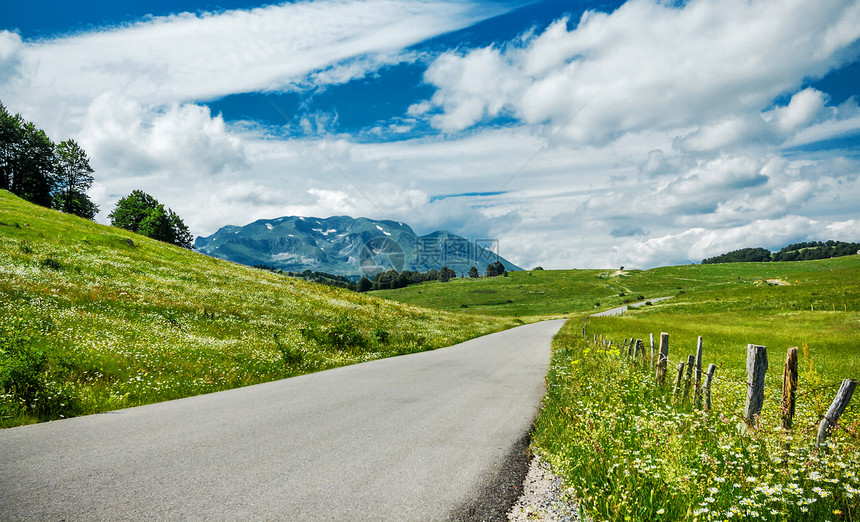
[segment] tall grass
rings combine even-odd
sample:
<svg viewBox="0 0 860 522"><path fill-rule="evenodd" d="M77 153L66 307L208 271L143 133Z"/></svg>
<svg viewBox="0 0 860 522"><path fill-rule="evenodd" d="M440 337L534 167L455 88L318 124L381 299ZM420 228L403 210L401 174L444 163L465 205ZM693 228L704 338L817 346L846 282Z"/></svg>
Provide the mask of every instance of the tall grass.
<svg viewBox="0 0 860 522"><path fill-rule="evenodd" d="M661 268L642 273L638 288L657 287L671 281L691 280L672 299L626 312L624 316L572 319L554 340L554 352L547 378L548 392L535 425L534 443L576 489L584 509L597 520L860 520L860 397L854 397L832 438L831 453L819 452L815 442L818 425L844 378L860 378L860 255L823 261L792 263L760 263ZM617 347L625 338L658 339L661 332L669 332L670 380L673 366L695 352L698 335L704 338L704 367L713 362L718 366L712 389L713 410L707 414L676 402L667 388L655 384L653 374L619 356ZM742 418L746 395L746 346L750 343L768 346L769 366L765 381L765 405L755 430L748 430ZM787 347L800 346L798 399L793 431L786 433L779 428L782 373ZM614 340L614 348L608 351L581 338L582 321L587 321L588 338Z"/></svg>
<svg viewBox="0 0 860 522"><path fill-rule="evenodd" d="M736 373L721 369L724 377L714 385L712 412L701 412L674 401L668 388L657 385L651 373L619 356L616 348L608 351L580 338L579 324L568 323L554 341L555 349L547 382L548 391L535 427L534 443L564 476L580 497L580 506L597 520L857 520L860 515L860 425L856 406L848 409L832 439L830 453L820 452L815 444L815 429L822 413L821 404L809 399L810 385L801 387L794 432L784 433L778 427L778 406L769 400L755 430L748 430L741 417L747 387ZM767 390L768 397L777 396L772 383Z"/></svg>

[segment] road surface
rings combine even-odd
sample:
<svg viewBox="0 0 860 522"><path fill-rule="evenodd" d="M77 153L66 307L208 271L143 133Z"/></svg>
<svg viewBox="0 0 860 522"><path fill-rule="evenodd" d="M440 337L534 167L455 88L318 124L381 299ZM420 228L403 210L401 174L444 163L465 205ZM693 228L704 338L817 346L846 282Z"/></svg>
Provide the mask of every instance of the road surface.
<svg viewBox="0 0 860 522"><path fill-rule="evenodd" d="M550 339L564 323L560 320L529 325L479 338L450 348L382 360L244 388L112 412L0 431L0 520L23 519L129 519L440 520L496 516L499 502L515 499L522 475L512 481L504 477L511 465L524 475L527 464L516 464L527 443L526 437L544 392L544 379L550 356Z"/></svg>
<svg viewBox="0 0 860 522"><path fill-rule="evenodd" d="M638 307L643 305L649 301L653 303L665 300L671 298L669 297L664 297L654 298L647 301L643 301L622 306L603 311L598 313L593 314L589 317L603 317L608 316L623 315L624 312L628 310L628 307Z"/></svg>

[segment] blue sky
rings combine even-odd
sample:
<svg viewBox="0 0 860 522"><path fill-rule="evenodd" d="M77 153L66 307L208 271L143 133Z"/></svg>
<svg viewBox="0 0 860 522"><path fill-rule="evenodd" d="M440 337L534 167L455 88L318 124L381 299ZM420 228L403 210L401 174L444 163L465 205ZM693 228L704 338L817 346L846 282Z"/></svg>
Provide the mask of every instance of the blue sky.
<svg viewBox="0 0 860 522"><path fill-rule="evenodd" d="M264 4L235 0L207 2L157 0L149 2L7 2L0 6L0 101L60 140L72 136L89 152L96 179L91 195L102 208L101 222L119 197L141 187L181 214L196 235L209 235L221 226L286 215L326 216L343 214L408 222L421 234L444 228L473 239L498 238L504 255L524 267L645 267L694 261L747 245L775 248L806 239L860 240L860 6L856 2L732 0L674 2L498 1L325 0Z"/></svg>

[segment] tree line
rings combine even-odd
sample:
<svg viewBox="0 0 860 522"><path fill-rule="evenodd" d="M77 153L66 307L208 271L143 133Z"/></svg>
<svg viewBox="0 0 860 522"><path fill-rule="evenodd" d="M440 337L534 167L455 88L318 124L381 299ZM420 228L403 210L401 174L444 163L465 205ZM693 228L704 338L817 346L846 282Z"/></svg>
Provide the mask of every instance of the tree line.
<svg viewBox="0 0 860 522"><path fill-rule="evenodd" d="M435 281L446 282L457 277L457 272L444 265L441 270L431 269L426 272L412 271L407 270L400 272L390 270L377 273L373 280L363 276L357 283L357 291L364 292L373 290L396 289L429 281ZM485 277L507 276L507 271L502 262L498 261L488 265L485 271ZM471 278L479 278L478 267L472 266L466 274Z"/></svg>
<svg viewBox="0 0 860 522"><path fill-rule="evenodd" d="M358 286L355 281L345 276L331 274L326 272L314 271L307 269L301 272L285 271L270 265L262 264L254 264L253 268L270 271L275 273L316 283L356 291Z"/></svg>
<svg viewBox="0 0 860 522"><path fill-rule="evenodd" d="M702 260L702 264L710 264L740 262L794 261L824 259L856 254L860 251L860 243L853 243L829 240L825 242L819 241L814 241L791 244L774 253L764 248L745 248Z"/></svg>
<svg viewBox="0 0 860 522"><path fill-rule="evenodd" d="M86 153L74 140L68 139L59 143L53 142L44 131L18 114L12 114L0 102L0 189L6 190L32 203L90 219L94 218L99 209L89 198L86 193L93 183L93 172Z"/></svg>
<svg viewBox="0 0 860 522"><path fill-rule="evenodd" d="M18 114L11 114L0 101L0 190L6 190L32 203L93 220L99 211L98 206L91 201L87 194L94 180L93 173L86 151L71 138L55 144L44 131ZM170 209L166 208L150 195L136 189L127 196L119 200L115 208L108 216L112 225L155 239L186 248L192 248L193 237L180 217Z"/></svg>

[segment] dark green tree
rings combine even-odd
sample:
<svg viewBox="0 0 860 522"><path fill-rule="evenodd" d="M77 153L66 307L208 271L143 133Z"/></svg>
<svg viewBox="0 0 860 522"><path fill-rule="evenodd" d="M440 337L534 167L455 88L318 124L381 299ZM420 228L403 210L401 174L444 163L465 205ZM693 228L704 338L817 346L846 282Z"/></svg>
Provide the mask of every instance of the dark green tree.
<svg viewBox="0 0 860 522"><path fill-rule="evenodd" d="M153 197L142 191L136 190L118 201L115 208L108 216L112 225L118 227L185 248L192 248L193 237L189 232L187 227L178 215L174 213L171 209L167 209Z"/></svg>
<svg viewBox="0 0 860 522"><path fill-rule="evenodd" d="M21 128L20 141L13 154L13 174L10 185L11 192L33 203L47 207L51 207L53 189L55 181L54 166L54 145L45 133L30 122L24 122Z"/></svg>
<svg viewBox="0 0 860 522"><path fill-rule="evenodd" d="M486 272L487 277L507 276L507 271L502 262L497 260L496 262L488 265Z"/></svg>
<svg viewBox="0 0 860 522"><path fill-rule="evenodd" d="M366 277L362 277L358 282L357 287L358 292L366 292L371 290L373 286L372 282Z"/></svg>
<svg viewBox="0 0 860 522"><path fill-rule="evenodd" d="M442 282L446 282L453 278L456 278L456 272L448 267L443 265L443 268L439 271L438 276L438 280Z"/></svg>
<svg viewBox="0 0 860 522"><path fill-rule="evenodd" d="M473 266L469 269L468 274L470 278L477 278L479 277L479 273L476 267L474 266Z"/></svg>
<svg viewBox="0 0 860 522"><path fill-rule="evenodd" d="M93 219L99 208L90 200L86 193L93 183L92 170L86 152L72 139L61 142L56 148L55 155L56 162L55 169L56 174L53 198L53 208L89 219Z"/></svg>
<svg viewBox="0 0 860 522"><path fill-rule="evenodd" d="M746 248L737 250L717 256L711 258L703 259L701 264L715 264L722 263L745 262L767 262L771 261L771 252L761 247L755 248Z"/></svg>
<svg viewBox="0 0 860 522"><path fill-rule="evenodd" d="M4 106L0 102L0 189L5 190L12 190L13 181L16 176L16 169L22 143L22 129L23 121L20 115L13 115L8 112Z"/></svg>
<svg viewBox="0 0 860 522"><path fill-rule="evenodd" d="M173 235L173 243L183 248L192 249L193 245L194 237L187 226L183 221L172 209L168 209L168 217Z"/></svg>

